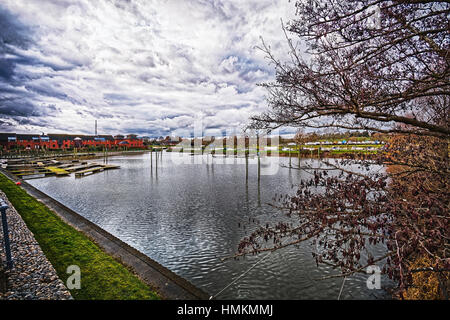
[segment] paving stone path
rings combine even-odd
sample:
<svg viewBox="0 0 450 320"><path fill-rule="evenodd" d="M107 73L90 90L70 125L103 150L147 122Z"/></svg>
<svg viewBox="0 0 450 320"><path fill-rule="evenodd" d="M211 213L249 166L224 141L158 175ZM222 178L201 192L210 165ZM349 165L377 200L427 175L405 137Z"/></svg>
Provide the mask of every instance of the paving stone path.
<svg viewBox="0 0 450 320"><path fill-rule="evenodd" d="M4 194L0 189L0 198L3 198L10 208L6 210L8 222L12 257L14 262L14 266L12 270L6 270L6 257L4 247L4 236L1 227L1 220L0 223L0 300L61 300L72 299L70 293L58 276L55 270L42 251L32 232L28 229L21 217L9 202Z"/></svg>

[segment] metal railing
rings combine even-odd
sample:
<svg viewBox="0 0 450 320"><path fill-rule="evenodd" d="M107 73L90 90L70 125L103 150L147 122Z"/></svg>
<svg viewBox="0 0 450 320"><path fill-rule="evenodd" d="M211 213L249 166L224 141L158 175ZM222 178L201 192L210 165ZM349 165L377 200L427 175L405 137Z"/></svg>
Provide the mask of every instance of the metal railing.
<svg viewBox="0 0 450 320"><path fill-rule="evenodd" d="M6 211L9 207L6 202L2 199L0 197L0 206L1 216L3 231L4 244L5 248L6 258L7 268L10 269L13 267L13 261L11 255L10 245L9 234L7 219L6 215Z"/></svg>

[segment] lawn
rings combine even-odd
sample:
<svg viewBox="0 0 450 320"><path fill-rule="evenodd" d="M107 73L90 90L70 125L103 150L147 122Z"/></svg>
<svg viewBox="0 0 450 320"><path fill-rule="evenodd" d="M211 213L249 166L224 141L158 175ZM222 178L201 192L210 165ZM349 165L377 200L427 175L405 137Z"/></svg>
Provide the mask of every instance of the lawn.
<svg viewBox="0 0 450 320"><path fill-rule="evenodd" d="M81 272L81 289L75 289L69 290L75 299L99 300L112 299L116 300L129 299L159 299L158 295L135 275L124 266L102 250L92 241L83 234L67 224L46 206L38 201L2 174L0 174L0 188L7 196L9 200L20 214L40 245L43 251L56 270L64 284L70 275L66 273L67 267L71 265L79 265Z"/></svg>

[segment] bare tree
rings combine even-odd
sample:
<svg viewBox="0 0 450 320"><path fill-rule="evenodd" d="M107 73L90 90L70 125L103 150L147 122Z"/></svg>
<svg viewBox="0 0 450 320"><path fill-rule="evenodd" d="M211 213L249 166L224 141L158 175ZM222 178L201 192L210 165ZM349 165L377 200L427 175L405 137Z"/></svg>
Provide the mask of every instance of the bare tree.
<svg viewBox="0 0 450 320"><path fill-rule="evenodd" d="M439 136L448 136L448 104L444 106L430 105L426 98L444 98L449 96L449 24L448 17L450 4L446 1L383 1L371 0L337 1L325 0L320 2L311 0L296 2L298 19L289 23L285 29L286 36L291 49L290 54L291 60L283 62L276 59L264 42L262 48L276 68L276 83L263 84L269 91L270 111L260 116L253 117L254 126L270 128L286 125L319 128L333 127L354 130L368 130L384 132L411 133ZM432 114L446 113L447 123L438 123L416 117L424 109L436 109ZM411 130L394 128L393 124L403 124L411 126ZM296 43L290 36L297 36L301 41ZM308 49L303 53L301 44L306 44Z"/></svg>
<svg viewBox="0 0 450 320"><path fill-rule="evenodd" d="M263 84L269 92L269 111L253 118L252 127L270 129L283 126L364 130L389 134L390 140L382 152L368 161L368 156L363 154L339 161L323 160L320 167L301 168L311 173L311 178L302 181L298 191L294 196L278 196L275 205L294 220L261 227L240 242L237 256L269 250L275 250L307 240L312 240L313 255L318 263L328 264L340 270L339 276L346 276L363 271L371 264L383 264L383 271L398 282L400 296L413 284L413 275L418 272L436 274L443 295L447 294L450 265L449 251L449 181L448 154L449 122L449 22L450 4L446 1L392 1L362 0L346 1L325 0L321 1L296 1L298 19L290 22L284 29L290 48L290 61L282 62L272 55L270 48L263 43L263 49L276 69L276 82ZM382 243L386 244L386 253L374 257L369 246ZM374 173L369 169L374 163L388 167L388 173ZM416 260L425 256L429 264L417 267ZM358 172L348 168L357 163L361 168ZM306 53L301 50L306 43Z"/></svg>

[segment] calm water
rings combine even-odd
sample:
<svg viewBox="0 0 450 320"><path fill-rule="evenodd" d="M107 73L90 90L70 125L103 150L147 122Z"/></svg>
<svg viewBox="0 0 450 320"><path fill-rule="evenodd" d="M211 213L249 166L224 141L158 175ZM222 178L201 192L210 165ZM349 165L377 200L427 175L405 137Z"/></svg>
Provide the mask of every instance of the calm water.
<svg viewBox="0 0 450 320"><path fill-rule="evenodd" d="M212 295L216 294L265 255L221 262L220 258L229 256L236 252L238 243L256 225L248 221L256 219L262 223L283 219L283 215L269 205L275 193L293 193L295 184L306 175L303 171L281 168L273 175L261 175L259 184L256 159L248 165L248 179L246 183L246 167L244 159L229 158L225 159L208 156L185 156L184 161L172 161L170 152L157 157L153 154L153 166L148 153L141 155L110 157L107 163L120 165L122 169L107 171L82 178L69 177L59 178L54 177L32 180L28 182L56 199L127 243ZM268 256L245 276L218 295L218 299L337 299L343 279L317 280L335 272L326 267L317 268L311 254L311 245L305 242L298 247L285 248ZM368 299L389 297L381 290L367 290L366 285L367 275L361 275L346 280L341 299ZM287 164L288 158L267 158L270 164L269 168L278 168L276 161ZM387 282L383 278L382 285Z"/></svg>

